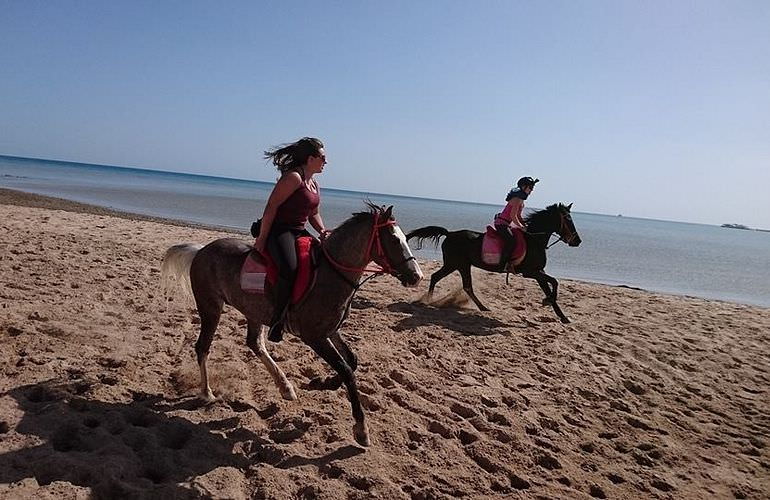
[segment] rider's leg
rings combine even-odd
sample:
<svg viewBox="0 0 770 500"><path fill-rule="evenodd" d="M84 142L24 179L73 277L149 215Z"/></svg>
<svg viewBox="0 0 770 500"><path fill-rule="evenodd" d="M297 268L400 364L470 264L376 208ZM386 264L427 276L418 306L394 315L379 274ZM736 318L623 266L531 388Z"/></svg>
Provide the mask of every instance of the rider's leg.
<svg viewBox="0 0 770 500"><path fill-rule="evenodd" d="M277 281L273 289L274 309L267 340L274 342L282 341L284 321L297 271L298 261L296 253L296 242L294 233L290 230L276 230L268 240L268 249L278 265L279 273Z"/></svg>
<svg viewBox="0 0 770 500"><path fill-rule="evenodd" d="M499 224L495 226L498 233L504 240L504 244L501 255L501 265L506 266L510 258L516 243L515 237L512 233L510 226Z"/></svg>

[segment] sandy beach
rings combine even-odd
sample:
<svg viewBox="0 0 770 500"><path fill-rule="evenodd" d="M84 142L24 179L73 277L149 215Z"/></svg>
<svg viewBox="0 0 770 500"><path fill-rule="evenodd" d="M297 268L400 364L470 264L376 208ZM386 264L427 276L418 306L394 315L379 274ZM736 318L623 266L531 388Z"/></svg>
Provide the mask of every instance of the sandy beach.
<svg viewBox="0 0 770 500"><path fill-rule="evenodd" d="M562 280L560 304L573 323L559 324L534 281L474 271L476 293L493 311L484 313L460 299L429 305L417 302L428 287L424 281L416 291L403 288L392 277L377 277L361 289L342 331L359 357L358 378L373 443L367 450L356 446L351 435L352 418L345 391L312 391L307 382L331 370L293 336L268 348L297 390L297 401L284 401L263 366L245 345L245 324L237 311L226 309L208 360L217 402L206 406L196 400L198 370L193 349L200 323L190 301L164 302L159 283L161 258L168 246L184 242L207 243L228 233L4 190L0 199L0 498L460 498L770 498L770 309ZM459 275L441 281L435 297L451 296L459 287ZM439 266L436 262L420 262L427 277Z"/></svg>

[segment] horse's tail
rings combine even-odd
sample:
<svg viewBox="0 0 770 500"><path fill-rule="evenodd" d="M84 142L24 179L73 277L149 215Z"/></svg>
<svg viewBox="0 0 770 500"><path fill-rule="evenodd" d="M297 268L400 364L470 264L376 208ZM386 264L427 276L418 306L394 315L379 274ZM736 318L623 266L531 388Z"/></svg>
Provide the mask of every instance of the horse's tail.
<svg viewBox="0 0 770 500"><path fill-rule="evenodd" d="M416 238L418 242L418 248L422 248L423 241L426 239L431 239L437 248L438 246L439 240L442 236L446 236L450 233L447 229L437 226L427 226L425 227L419 228L412 231L406 236L407 240L412 238Z"/></svg>
<svg viewBox="0 0 770 500"><path fill-rule="evenodd" d="M193 294L190 279L190 271L193 259L197 253L203 246L202 244L186 243L172 246L168 248L164 255L161 267L161 287L165 298L168 300L172 297L173 288L179 287L185 295L192 298Z"/></svg>

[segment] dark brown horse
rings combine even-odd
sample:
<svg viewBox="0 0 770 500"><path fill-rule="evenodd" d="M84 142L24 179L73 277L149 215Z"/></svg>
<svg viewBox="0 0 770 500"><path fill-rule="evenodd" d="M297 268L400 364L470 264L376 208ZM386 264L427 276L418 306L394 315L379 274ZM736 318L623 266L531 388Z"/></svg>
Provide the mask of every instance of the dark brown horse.
<svg viewBox="0 0 770 500"><path fill-rule="evenodd" d="M336 374L325 382L326 387L339 387L343 382L347 389L354 419L354 438L361 446L368 446L370 442L359 398L355 374L357 358L340 336L339 328L346 317L350 301L367 266L373 261L385 271L399 279L404 286L415 287L424 276L413 256L403 233L392 216L392 206L386 209L369 204L369 211L355 214L332 232L322 244L323 249L314 286L301 301L289 309L285 328L298 336L335 370ZM296 399L294 389L265 349L265 326L272 316L272 303L268 295L251 294L243 292L240 285L241 268L252 247L240 239L223 238L204 246L188 244L172 246L166 253L162 268L164 282L175 277L188 278L201 321L200 334L195 346L201 377L201 398L210 401L214 399L208 380L206 360L225 303L234 307L247 318L247 344L267 368L285 399Z"/></svg>
<svg viewBox="0 0 770 500"><path fill-rule="evenodd" d="M573 223L570 211L572 205L555 204L533 213L525 219L527 230L525 234L527 251L523 261L514 270L526 277L536 280L546 296L543 303L550 304L562 322L568 323L569 319L563 313L557 303L558 281L544 272L546 264L546 252L551 235L555 233L571 247L579 247L581 240ZM431 276L429 294L433 294L436 283L456 270L461 274L464 290L481 311L489 310L476 296L473 290L471 276L471 266L494 272L506 272L503 265L489 265L483 262L482 251L483 233L468 230L450 231L442 227L428 226L411 231L407 236L408 240L414 238L420 243L426 239L433 240L438 246L438 241L442 236L446 237L441 247L443 255L443 266Z"/></svg>

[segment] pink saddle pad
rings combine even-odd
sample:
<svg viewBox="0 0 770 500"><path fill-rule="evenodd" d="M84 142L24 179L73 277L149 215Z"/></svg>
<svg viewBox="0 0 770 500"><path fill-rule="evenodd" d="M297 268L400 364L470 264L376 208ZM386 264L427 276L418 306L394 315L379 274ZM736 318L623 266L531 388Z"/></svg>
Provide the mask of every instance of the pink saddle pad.
<svg viewBox="0 0 770 500"><path fill-rule="evenodd" d="M504 245L504 241L493 226L488 225L482 243L482 259L485 264L490 265L499 265L500 263L502 250ZM524 236L521 230L513 227L512 231L516 241L510 260L516 262L520 260L526 253L526 244Z"/></svg>

